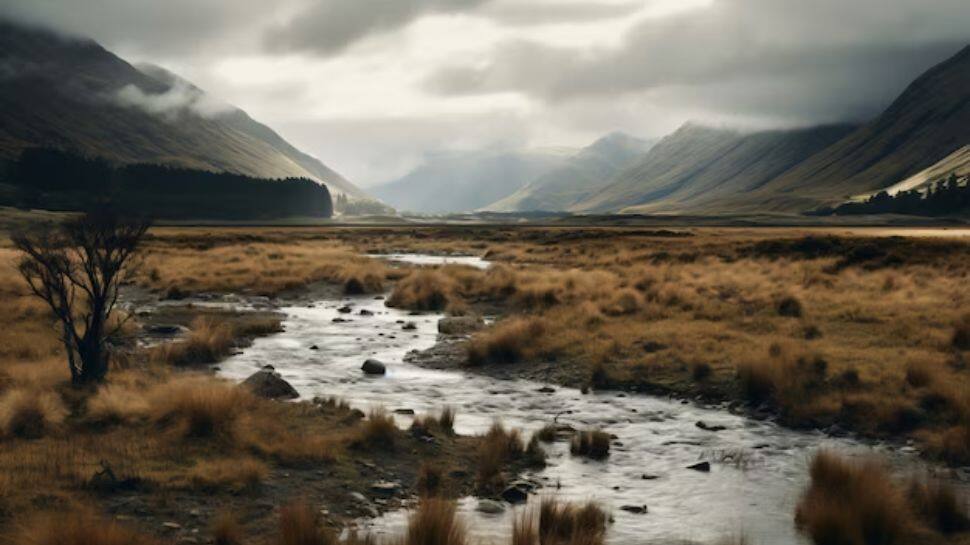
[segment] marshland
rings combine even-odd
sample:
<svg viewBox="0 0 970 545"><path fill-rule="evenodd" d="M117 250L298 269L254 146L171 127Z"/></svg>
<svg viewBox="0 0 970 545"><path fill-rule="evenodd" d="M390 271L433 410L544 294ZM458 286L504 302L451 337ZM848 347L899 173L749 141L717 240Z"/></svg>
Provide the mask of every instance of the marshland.
<svg viewBox="0 0 970 545"><path fill-rule="evenodd" d="M105 380L73 387L53 316L16 270L24 254L11 246L3 248L0 409L0 534L9 543L382 543L433 544L836 543L968 543L967 500L970 457L970 291L970 240L940 229L939 236L890 236L864 229L559 227L439 225L227 228L151 227L142 239L110 320L118 323ZM361 371L367 359L381 370Z"/></svg>

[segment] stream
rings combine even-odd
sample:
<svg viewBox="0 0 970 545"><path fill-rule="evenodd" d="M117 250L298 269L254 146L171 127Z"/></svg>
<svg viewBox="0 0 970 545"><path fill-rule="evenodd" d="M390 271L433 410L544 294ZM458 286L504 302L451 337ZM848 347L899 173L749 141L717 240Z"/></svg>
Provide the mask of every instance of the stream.
<svg viewBox="0 0 970 545"><path fill-rule="evenodd" d="M537 391L546 384L522 380L499 380L469 373L433 370L402 362L407 351L431 348L436 342L438 313L415 314L385 307L383 298L360 296L338 298L278 309L286 315L284 332L255 340L252 346L220 364L220 375L240 381L269 363L306 398L336 395L365 411L374 406L436 413L447 404L457 409L456 432L464 434L482 434L499 416L505 425L531 432L556 419L579 429L601 428L617 436L608 459L602 462L570 457L566 443L547 444L548 467L527 476L544 484L530 503L549 493L568 500L595 500L611 512L615 520L608 531L608 542L617 545L665 544L689 542L709 543L743 532L751 542L776 545L809 543L794 530L793 510L807 479L806 466L813 452L824 445L845 452L869 452L874 448L886 454L894 464L917 467L920 463L911 449L867 445L851 440L788 430L777 425L678 400L608 391L583 395L579 390L555 386L551 394ZM512 519L523 507L492 516L477 512L475 498L463 498L459 506L474 538L486 543L507 541ZM406 523L406 511L396 511L373 520L361 521L362 526L377 535L397 535ZM477 258L394 255L383 258L427 266L447 262L485 268L489 264ZM359 368L366 357L387 363L387 375L376 377L364 375ZM712 462L710 472L690 470L688 466L704 460ZM635 514L620 509L623 505L648 506L648 513ZM713 433L696 427L698 421L725 429ZM399 427L410 426L411 417L395 415ZM403 331L406 322L414 322L416 329ZM340 313L340 307L350 307L353 311Z"/></svg>

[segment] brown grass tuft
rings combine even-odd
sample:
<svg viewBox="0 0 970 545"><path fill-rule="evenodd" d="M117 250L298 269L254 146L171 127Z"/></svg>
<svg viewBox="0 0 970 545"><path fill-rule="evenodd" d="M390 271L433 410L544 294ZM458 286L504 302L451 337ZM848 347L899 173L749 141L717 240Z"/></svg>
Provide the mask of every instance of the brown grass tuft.
<svg viewBox="0 0 970 545"><path fill-rule="evenodd" d="M62 424L68 412L60 398L53 392L42 391L38 392L25 389L12 389L5 392L0 399L0 436L26 438L31 439L41 437Z"/></svg>
<svg viewBox="0 0 970 545"><path fill-rule="evenodd" d="M429 269L419 269L399 281L387 301L387 305L392 307L426 311L438 311L445 310L458 302L457 287L453 278L437 270Z"/></svg>
<svg viewBox="0 0 970 545"><path fill-rule="evenodd" d="M321 527L318 513L305 502L299 501L280 508L280 524L278 545L337 545L338 541L332 533Z"/></svg>
<svg viewBox="0 0 970 545"><path fill-rule="evenodd" d="M544 498L540 504L539 511L539 524L538 528L539 542L544 545L602 545L605 539L607 515L597 504L591 502L580 506L568 503L561 503L553 498Z"/></svg>
<svg viewBox="0 0 970 545"><path fill-rule="evenodd" d="M189 471L189 481L196 488L208 490L226 489L235 492L255 489L265 480L269 473L269 469L264 463L250 457L242 458L225 458L200 461Z"/></svg>
<svg viewBox="0 0 970 545"><path fill-rule="evenodd" d="M86 419L92 423L105 424L130 423L147 417L149 413L149 404L144 390L139 388L133 388L128 385L120 384L109 384L103 386L87 401Z"/></svg>
<svg viewBox="0 0 970 545"><path fill-rule="evenodd" d="M537 348L537 340L543 335L545 328L544 322L537 318L512 318L503 321L491 328L473 336L468 345L468 362L472 365L480 365L492 363L513 363L531 359L539 355Z"/></svg>
<svg viewBox="0 0 970 545"><path fill-rule="evenodd" d="M153 538L136 532L86 510L72 512L42 515L37 517L23 528L16 543L24 545L129 545L134 544L149 545L157 543Z"/></svg>
<svg viewBox="0 0 970 545"><path fill-rule="evenodd" d="M394 448L398 430L395 423L394 417L381 407L370 410L367 419L362 425L358 440L360 443L389 450Z"/></svg>
<svg viewBox="0 0 970 545"><path fill-rule="evenodd" d="M406 538L402 545L464 545L468 543L467 533L464 525L457 517L457 509L454 502L435 498L426 498L421 501L417 511L410 516L406 533Z"/></svg>
<svg viewBox="0 0 970 545"><path fill-rule="evenodd" d="M809 487L799 502L796 512L796 525L818 545L889 545L903 542L911 514L901 494L893 484L883 465L872 459L861 461L848 461L830 452L820 451L812 461L810 470L811 480Z"/></svg>
<svg viewBox="0 0 970 545"><path fill-rule="evenodd" d="M583 456L593 459L604 459L609 456L610 444L610 436L608 433L598 430L576 432L570 444L570 451L572 455Z"/></svg>
<svg viewBox="0 0 970 545"><path fill-rule="evenodd" d="M231 352L234 344L234 330L226 323L218 322L210 318L200 317L193 321L189 335L185 340L171 343L166 343L155 348L152 354L152 359L157 362L180 366L201 365L215 363L219 361Z"/></svg>
<svg viewBox="0 0 970 545"><path fill-rule="evenodd" d="M195 377L189 376L160 384L148 393L151 419L161 425L172 429L185 438L203 439L210 438L235 439L239 431L238 426L240 418L248 408L256 404L256 399L246 390L221 381L205 377Z"/></svg>
<svg viewBox="0 0 970 545"><path fill-rule="evenodd" d="M520 432L516 430L507 431L500 422L495 422L489 430L483 437L479 449L479 464L477 478L477 484L480 491L487 492L496 492L505 485L504 466L509 462L521 458L525 451Z"/></svg>
<svg viewBox="0 0 970 545"><path fill-rule="evenodd" d="M940 481L929 481L913 479L910 483L907 493L907 497L915 512L929 527L945 534L950 534L970 530L970 519L968 519L968 507L966 501L959 497L953 486L948 483Z"/></svg>
<svg viewBox="0 0 970 545"><path fill-rule="evenodd" d="M213 545L243 545L244 542L243 531L236 517L226 511L222 511L215 516L211 524L211 533Z"/></svg>

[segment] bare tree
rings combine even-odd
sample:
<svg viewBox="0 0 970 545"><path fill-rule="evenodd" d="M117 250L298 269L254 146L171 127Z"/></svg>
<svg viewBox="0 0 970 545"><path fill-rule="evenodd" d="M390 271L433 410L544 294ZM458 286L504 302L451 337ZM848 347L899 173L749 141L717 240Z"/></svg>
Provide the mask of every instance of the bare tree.
<svg viewBox="0 0 970 545"><path fill-rule="evenodd" d="M12 238L14 245L24 254L19 264L19 271L35 295L45 301L61 325L61 338L67 353L72 382L78 384L101 381L108 372L108 349L106 342L122 326L121 322L110 326L109 318L118 301L119 287L132 273L132 257L151 223L147 220L126 218L109 209L99 209L53 227L47 227L28 233L17 233Z"/></svg>

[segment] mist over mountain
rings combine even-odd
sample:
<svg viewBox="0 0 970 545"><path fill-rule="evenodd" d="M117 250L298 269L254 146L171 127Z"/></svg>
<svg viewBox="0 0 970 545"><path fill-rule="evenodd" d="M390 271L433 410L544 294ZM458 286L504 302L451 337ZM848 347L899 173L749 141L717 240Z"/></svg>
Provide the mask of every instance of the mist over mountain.
<svg viewBox="0 0 970 545"><path fill-rule="evenodd" d="M432 214L478 210L517 191L530 181L566 164L574 150L567 149L536 149L532 150L491 151L451 151L429 155L423 163L401 178L369 190L373 195L399 210Z"/></svg>
<svg viewBox="0 0 970 545"><path fill-rule="evenodd" d="M0 20L0 159L13 160L27 147L54 147L103 158L119 164L148 163L214 171L223 171L263 178L303 177L325 182L332 191L359 197L365 193L318 160L296 149L270 128L252 119L244 111L215 99L188 82L157 66L135 67L90 40L65 36Z"/></svg>
<svg viewBox="0 0 970 545"><path fill-rule="evenodd" d="M603 137L565 160L563 165L531 181L514 193L486 207L487 210L503 212L526 211L554 211L565 210L582 200L609 182L613 175L625 167L636 158L647 152L654 142L649 140L644 140L619 132L615 132Z"/></svg>

